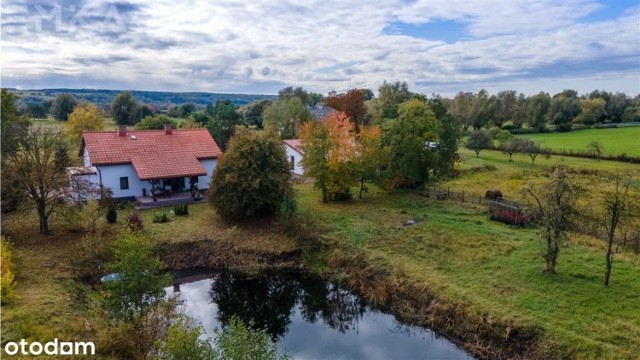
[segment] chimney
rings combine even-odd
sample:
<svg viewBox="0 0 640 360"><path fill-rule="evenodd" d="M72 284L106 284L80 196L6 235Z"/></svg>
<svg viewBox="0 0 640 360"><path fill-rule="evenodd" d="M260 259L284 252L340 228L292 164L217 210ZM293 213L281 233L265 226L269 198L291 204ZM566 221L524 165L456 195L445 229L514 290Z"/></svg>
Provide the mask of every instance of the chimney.
<svg viewBox="0 0 640 360"><path fill-rule="evenodd" d="M118 136L126 136L127 132L126 127L125 125L119 125L118 130Z"/></svg>
<svg viewBox="0 0 640 360"><path fill-rule="evenodd" d="M165 124L164 127L164 134L167 135L171 135L172 133L172 125L170 124Z"/></svg>

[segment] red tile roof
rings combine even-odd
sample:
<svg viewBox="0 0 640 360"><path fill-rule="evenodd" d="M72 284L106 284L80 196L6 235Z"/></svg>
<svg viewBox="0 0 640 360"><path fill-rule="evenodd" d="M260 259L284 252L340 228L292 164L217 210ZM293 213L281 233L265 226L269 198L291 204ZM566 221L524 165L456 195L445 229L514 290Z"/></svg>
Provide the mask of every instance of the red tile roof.
<svg viewBox="0 0 640 360"><path fill-rule="evenodd" d="M81 157L86 146L92 166L123 164L132 164L140 180L148 180L177 177L201 176L206 175L206 171L198 161L204 159L215 159L221 155L221 151L211 136L207 129L174 129L171 135L165 135L164 130L127 130L126 136L119 136L117 131L84 132L80 152ZM135 140L131 137L135 135Z"/></svg>
<svg viewBox="0 0 640 360"><path fill-rule="evenodd" d="M302 155L304 155L304 153L301 146L301 140L299 139L287 139L282 142L288 145L296 151Z"/></svg>

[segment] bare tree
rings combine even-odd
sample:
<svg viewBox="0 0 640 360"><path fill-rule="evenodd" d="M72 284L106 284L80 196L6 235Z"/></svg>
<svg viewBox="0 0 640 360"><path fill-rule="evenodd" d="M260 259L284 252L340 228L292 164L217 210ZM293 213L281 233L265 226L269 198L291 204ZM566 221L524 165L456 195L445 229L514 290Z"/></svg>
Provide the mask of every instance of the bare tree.
<svg viewBox="0 0 640 360"><path fill-rule="evenodd" d="M601 156L604 151L604 147L601 142L594 140L587 145L587 149L591 152L596 156L597 161L600 161Z"/></svg>
<svg viewBox="0 0 640 360"><path fill-rule="evenodd" d="M640 198L631 186L633 179L633 174L623 178L620 174L615 174L615 188L611 191L604 191L601 204L602 212L598 222L601 230L597 233L606 239L607 245L604 282L605 286L608 286L611 274L614 254L620 251L620 248L637 236L640 225L638 221L638 202Z"/></svg>
<svg viewBox="0 0 640 360"><path fill-rule="evenodd" d="M570 180L565 167L557 167L549 179L542 184L536 186L531 183L524 189L524 193L534 199L539 213L539 222L542 227L540 234L544 247L542 255L546 263L546 272L555 273L555 267L560 249L567 237L567 231L572 217L576 211L576 202L578 194L580 191L578 184Z"/></svg>
<svg viewBox="0 0 640 360"><path fill-rule="evenodd" d="M5 171L11 171L17 184L26 190L29 198L36 207L39 218L41 235L50 233L48 221L51 214L55 208L64 202L65 194L64 190L69 182L69 178L65 171L68 160L66 156L66 144L60 129L39 126L30 129L26 135L19 140L16 151L8 154Z"/></svg>

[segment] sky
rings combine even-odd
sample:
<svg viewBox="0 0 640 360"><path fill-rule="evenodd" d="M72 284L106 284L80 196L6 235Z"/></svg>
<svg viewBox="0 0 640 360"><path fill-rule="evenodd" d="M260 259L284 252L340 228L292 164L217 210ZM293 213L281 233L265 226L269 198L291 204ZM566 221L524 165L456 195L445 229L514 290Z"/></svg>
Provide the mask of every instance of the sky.
<svg viewBox="0 0 640 360"><path fill-rule="evenodd" d="M583 94L597 88L632 95L640 94L640 1L548 0L441 0L245 1L225 0L184 2L160 0L153 1L3 0L1 4L1 86L26 89L43 88L81 88L273 94L285 86L301 86L313 92L345 91L354 88L368 88L376 91L383 82L406 81L413 92L451 96L460 91L477 91L484 88L493 93L503 90L514 90L528 94L544 91L554 94L569 87Z"/></svg>

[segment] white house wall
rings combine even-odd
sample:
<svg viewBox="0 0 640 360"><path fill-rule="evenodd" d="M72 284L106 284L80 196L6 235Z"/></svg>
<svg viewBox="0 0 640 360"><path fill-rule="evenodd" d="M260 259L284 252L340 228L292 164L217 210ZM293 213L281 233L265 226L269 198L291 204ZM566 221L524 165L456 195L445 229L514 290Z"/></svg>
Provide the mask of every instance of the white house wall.
<svg viewBox="0 0 640 360"><path fill-rule="evenodd" d="M297 151L292 148L292 147L285 143L285 148L287 156L287 160L290 164L292 155L294 158L294 168L292 171L296 174L303 175L304 171L301 163L302 159L302 155Z"/></svg>
<svg viewBox="0 0 640 360"><path fill-rule="evenodd" d="M207 171L207 175L198 177L198 188L201 190L208 189L210 184L213 172L217 165L217 159L209 159L205 160L199 160L204 169Z"/></svg>
<svg viewBox="0 0 640 360"><path fill-rule="evenodd" d="M86 147L85 146L83 153L83 161L84 167L86 167L87 168L92 166L91 163L88 151Z"/></svg>
<svg viewBox="0 0 640 360"><path fill-rule="evenodd" d="M134 197L143 195L142 189L145 188L148 196L151 194L151 183L148 181L140 181L132 165L130 164L124 164L120 165L107 165L97 167L99 171L97 176L92 176L91 181L96 183L96 185L100 185L100 177L102 180L102 185L109 188L113 191L114 198L123 198ZM208 174L198 178L198 189L203 190L208 189L211 181L211 176L217 164L217 159L200 160L200 162ZM120 177L128 177L129 189L120 189ZM185 187L188 187L189 181L188 176L185 180Z"/></svg>

